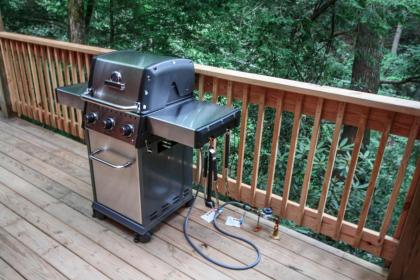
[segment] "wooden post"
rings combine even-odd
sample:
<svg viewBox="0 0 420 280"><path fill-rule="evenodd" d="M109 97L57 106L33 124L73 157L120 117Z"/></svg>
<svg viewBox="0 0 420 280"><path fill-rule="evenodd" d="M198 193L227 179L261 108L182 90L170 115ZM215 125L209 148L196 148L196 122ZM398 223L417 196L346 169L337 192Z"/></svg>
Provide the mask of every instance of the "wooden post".
<svg viewBox="0 0 420 280"><path fill-rule="evenodd" d="M409 211L397 251L393 259L388 276L388 279L420 279L420 207L420 188L417 187L413 198L412 205Z"/></svg>
<svg viewBox="0 0 420 280"><path fill-rule="evenodd" d="M8 86L3 58L0 53L0 117L8 117L12 114L11 107L10 96ZM4 29L3 20L2 21L1 10L0 12L0 32L5 30Z"/></svg>

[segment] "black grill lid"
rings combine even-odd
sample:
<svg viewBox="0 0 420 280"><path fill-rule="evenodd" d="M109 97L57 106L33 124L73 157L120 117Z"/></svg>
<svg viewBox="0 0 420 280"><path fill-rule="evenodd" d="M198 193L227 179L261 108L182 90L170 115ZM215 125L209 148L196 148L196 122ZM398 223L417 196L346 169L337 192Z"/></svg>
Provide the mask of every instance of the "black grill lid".
<svg viewBox="0 0 420 280"><path fill-rule="evenodd" d="M194 66L191 60L156 55L148 53L142 53L131 50L126 51L117 51L97 56L92 64L92 74L89 82L89 86L93 91L93 97L124 106L130 106L140 101L140 114L148 113L163 108L167 105L185 98L192 96L195 75L194 72Z"/></svg>

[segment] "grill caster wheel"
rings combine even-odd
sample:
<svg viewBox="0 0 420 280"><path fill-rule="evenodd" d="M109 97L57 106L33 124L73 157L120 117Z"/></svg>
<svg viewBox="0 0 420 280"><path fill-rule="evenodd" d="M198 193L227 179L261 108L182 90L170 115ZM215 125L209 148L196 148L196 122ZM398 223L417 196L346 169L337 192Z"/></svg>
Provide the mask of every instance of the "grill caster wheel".
<svg viewBox="0 0 420 280"><path fill-rule="evenodd" d="M104 220L106 217L105 215L95 210L93 210L93 212L92 217L96 218L100 220Z"/></svg>
<svg viewBox="0 0 420 280"><path fill-rule="evenodd" d="M134 237L134 242L137 243L148 243L151 239L151 234L148 232L142 235L137 233L136 233Z"/></svg>
<svg viewBox="0 0 420 280"><path fill-rule="evenodd" d="M194 201L194 198L192 198L184 204L184 207L188 208L192 206Z"/></svg>

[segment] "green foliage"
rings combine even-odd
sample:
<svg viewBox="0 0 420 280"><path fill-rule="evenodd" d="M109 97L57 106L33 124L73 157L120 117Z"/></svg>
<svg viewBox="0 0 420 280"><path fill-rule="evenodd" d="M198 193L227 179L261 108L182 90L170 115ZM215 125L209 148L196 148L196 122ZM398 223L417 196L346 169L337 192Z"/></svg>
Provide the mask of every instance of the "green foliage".
<svg viewBox="0 0 420 280"><path fill-rule="evenodd" d="M119 49L129 48L169 55L187 57L199 63L273 76L346 88L350 87L354 49L355 30L358 23L365 22L383 38L382 80L399 81L420 75L420 32L418 28L420 21L420 2L416 0L361 0L339 1L318 15L316 11L324 1L290 1L243 0L235 1L209 0L167 1L162 0L122 1L96 0L87 38L88 44ZM10 31L67 40L68 36L67 0L0 0L0 5L6 29ZM392 136L387 147L366 227L379 230L395 178L396 171L405 148L405 139ZM380 134L371 131L370 144L362 149L356 170L345 219L357 223L376 154ZM315 156L307 205L313 208L317 207L324 178L334 124L323 122ZM327 213L336 214L339 205L353 145L341 140L335 164L326 207ZM290 196L291 200L298 201L305 171L313 121L311 117L304 116L301 122ZM273 193L282 194L289 151L293 113L284 113L280 136ZM267 108L265 113L258 183L258 188L265 188L271 152L271 140L275 110ZM253 169L255 133L257 122L258 107L251 104L247 128L244 174L244 183L250 183ZM383 84L378 93L420 100L420 91L416 82L396 84ZM420 153L418 145L410 161L389 233L393 233L414 168L415 161ZM302 232L375 262L377 258L342 243L334 241L303 228L296 228ZM398 23L404 27L397 55L389 53L395 29ZM236 177L237 153L232 153L230 177ZM232 139L233 151L239 144L239 129L234 129ZM114 26L114 39L110 35L110 26ZM241 109L241 103L234 101L234 106ZM112 8L114 24L110 24Z"/></svg>

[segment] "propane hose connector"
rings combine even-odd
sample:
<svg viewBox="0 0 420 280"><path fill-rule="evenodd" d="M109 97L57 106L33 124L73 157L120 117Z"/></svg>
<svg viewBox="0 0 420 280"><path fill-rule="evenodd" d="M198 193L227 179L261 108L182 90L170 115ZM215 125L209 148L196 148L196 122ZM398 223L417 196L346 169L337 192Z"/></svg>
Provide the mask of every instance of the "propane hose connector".
<svg viewBox="0 0 420 280"><path fill-rule="evenodd" d="M258 248L255 244L248 240L242 237L228 232L219 227L217 223L218 217L225 211L223 211L226 206L231 205L242 208L247 211L252 209L249 204L244 204L234 201L230 201L223 203L220 207L216 208L214 217L212 223L215 229L221 233L227 236L238 240L247 244L252 247L255 252L256 256L254 261L248 264L242 265L233 265L222 262L207 255L202 251L200 247L193 243L188 233L189 221L192 210L199 192L198 187L197 189L190 207L184 220L183 226L183 230L184 236L187 241L194 250L205 259L210 262L214 264L227 269L236 270L245 270L250 269L254 267L261 261L261 257L260 252ZM246 211L241 218L241 223L242 225ZM203 152L200 148L199 153Z"/></svg>

